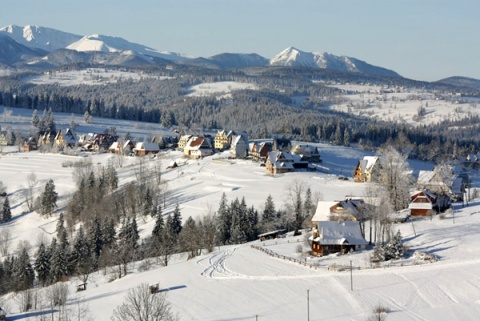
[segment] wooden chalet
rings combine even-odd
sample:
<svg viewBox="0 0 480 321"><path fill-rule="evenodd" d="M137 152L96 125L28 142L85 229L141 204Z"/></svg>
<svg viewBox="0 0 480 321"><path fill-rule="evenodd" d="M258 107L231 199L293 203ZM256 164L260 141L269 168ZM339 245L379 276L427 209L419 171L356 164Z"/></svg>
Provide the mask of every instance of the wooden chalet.
<svg viewBox="0 0 480 321"><path fill-rule="evenodd" d="M133 152L135 156L144 156L150 154L155 154L159 152L160 150L159 146L157 143L143 142L138 142L133 149Z"/></svg>
<svg viewBox="0 0 480 321"><path fill-rule="evenodd" d="M230 148L232 142L233 136L236 134L232 131L227 132L223 130L220 131L218 131L214 139L214 146L215 150L224 150Z"/></svg>
<svg viewBox="0 0 480 321"><path fill-rule="evenodd" d="M435 208L437 202L437 198L436 194L425 190L426 191L415 191L410 195L411 201L409 205L410 215L414 217L419 216L426 216L431 215L432 211L434 211L434 206Z"/></svg>
<svg viewBox="0 0 480 321"><path fill-rule="evenodd" d="M287 152L271 151L268 155L265 165L267 174L279 174L283 173L292 172L295 170L294 165L294 160L291 154Z"/></svg>
<svg viewBox="0 0 480 321"><path fill-rule="evenodd" d="M212 155L213 153L212 147L210 141L208 137L200 137L194 136L190 138L183 150L185 156L193 159L197 159Z"/></svg>
<svg viewBox="0 0 480 321"><path fill-rule="evenodd" d="M122 143L118 141L114 142L113 142L108 149L108 151L109 153L122 154L122 149L123 151L122 144Z"/></svg>
<svg viewBox="0 0 480 321"><path fill-rule="evenodd" d="M333 253L347 253L352 251L365 249L368 243L363 236L359 222L347 221L319 221L315 226L311 238L310 236L312 254L319 256L327 255Z"/></svg>
<svg viewBox="0 0 480 321"><path fill-rule="evenodd" d="M60 130L59 129L55 137L54 142L55 146L60 147L58 148L70 147L70 148L75 146L77 142L76 136L70 128L68 128L64 131Z"/></svg>
<svg viewBox="0 0 480 321"><path fill-rule="evenodd" d="M252 142L250 150L250 154L252 158L252 160L257 161L265 162L267 158L269 152L272 151L272 143L270 142Z"/></svg>
<svg viewBox="0 0 480 321"><path fill-rule="evenodd" d="M179 151L183 151L188 142L193 136L194 135L184 135L182 136L181 136L178 142L178 149Z"/></svg>
<svg viewBox="0 0 480 321"><path fill-rule="evenodd" d="M32 136L25 139L24 140L22 145L22 149L24 152L28 152L39 149L38 148L37 139L34 137Z"/></svg>
<svg viewBox="0 0 480 321"><path fill-rule="evenodd" d="M230 158L246 158L248 155L248 149L249 151L248 143L248 139L246 135L247 134L243 135L235 135L233 138L230 148L229 154Z"/></svg>
<svg viewBox="0 0 480 321"><path fill-rule="evenodd" d="M44 146L42 145L48 146L52 146L55 140L56 134L55 132L45 132L39 134L37 144L38 142L38 146Z"/></svg>
<svg viewBox="0 0 480 321"><path fill-rule="evenodd" d="M378 156L364 156L364 158L358 161L353 177L354 181L359 183L372 182L372 179L375 180L378 174Z"/></svg>

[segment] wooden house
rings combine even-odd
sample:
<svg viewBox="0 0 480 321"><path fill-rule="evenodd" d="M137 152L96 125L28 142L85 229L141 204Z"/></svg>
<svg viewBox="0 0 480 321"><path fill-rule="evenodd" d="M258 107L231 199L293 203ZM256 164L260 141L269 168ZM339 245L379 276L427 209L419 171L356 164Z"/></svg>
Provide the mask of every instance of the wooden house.
<svg viewBox="0 0 480 321"><path fill-rule="evenodd" d="M22 146L23 151L26 152L28 152L39 149L38 148L37 139L34 137L32 136L25 139L24 140Z"/></svg>
<svg viewBox="0 0 480 321"><path fill-rule="evenodd" d="M267 158L269 152L272 151L272 143L270 142L253 142L250 149L250 155L252 156L252 160L257 161L265 162Z"/></svg>
<svg viewBox="0 0 480 321"><path fill-rule="evenodd" d="M409 205L410 215L415 217L416 216L426 216L431 215L437 205L437 195L434 193L424 190L426 191L416 191L410 194L411 202Z"/></svg>
<svg viewBox="0 0 480 321"><path fill-rule="evenodd" d="M378 156L364 156L364 158L358 161L353 177L354 181L360 183L371 182L377 178L378 174Z"/></svg>
<svg viewBox="0 0 480 321"><path fill-rule="evenodd" d="M432 214L432 210L434 214L435 213L443 212L450 207L451 203L450 196L442 193L438 193L428 190L418 190L411 193L411 203L409 204L409 208L411 212L411 216L424 216Z"/></svg>
<svg viewBox="0 0 480 321"><path fill-rule="evenodd" d="M123 153L122 143L118 141L114 142L113 142L108 149L109 154L110 153L121 154Z"/></svg>
<svg viewBox="0 0 480 321"><path fill-rule="evenodd" d="M248 139L246 135L247 134L243 135L235 135L233 138L230 148L230 152L229 154L230 158L246 158L248 155L249 146L248 145Z"/></svg>
<svg viewBox="0 0 480 321"><path fill-rule="evenodd" d="M38 139L37 144L38 142L38 146L44 146L42 145L48 146L52 146L55 140L56 134L55 132L43 132L45 133L40 133Z"/></svg>
<svg viewBox="0 0 480 321"><path fill-rule="evenodd" d="M188 142L193 136L194 135L184 135L182 136L181 136L178 142L178 149L179 151L183 151Z"/></svg>
<svg viewBox="0 0 480 321"><path fill-rule="evenodd" d="M159 146L157 143L145 142L138 142L133 149L133 153L137 156L144 156L150 154L155 154L159 152L160 151Z"/></svg>
<svg viewBox="0 0 480 321"><path fill-rule="evenodd" d="M214 146L215 150L224 150L230 148L232 141L233 137L235 134L233 131L227 132L223 130L219 131L218 131L214 139Z"/></svg>
<svg viewBox="0 0 480 321"><path fill-rule="evenodd" d="M185 156L194 159L202 158L213 154L212 146L208 137L197 137L195 136L190 138L183 150Z"/></svg>
<svg viewBox="0 0 480 321"><path fill-rule="evenodd" d="M54 142L55 146L59 147L60 148L69 147L73 147L77 144L77 139L75 135L71 129L67 128L65 131L59 130L58 131L55 137Z"/></svg>
<svg viewBox="0 0 480 321"><path fill-rule="evenodd" d="M273 175L278 174L290 172L294 172L294 160L291 154L287 152L271 151L269 153L265 164L266 168L266 172Z"/></svg>
<svg viewBox="0 0 480 321"><path fill-rule="evenodd" d="M347 253L352 251L365 249L368 243L363 236L359 222L347 221L319 221L313 230L312 235L310 238L312 254L320 256L327 255L333 253Z"/></svg>

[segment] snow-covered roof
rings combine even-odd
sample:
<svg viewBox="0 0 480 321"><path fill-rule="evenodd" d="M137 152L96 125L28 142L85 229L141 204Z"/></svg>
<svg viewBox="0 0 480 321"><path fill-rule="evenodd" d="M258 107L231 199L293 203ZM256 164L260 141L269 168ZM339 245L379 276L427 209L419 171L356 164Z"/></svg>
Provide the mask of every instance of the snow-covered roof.
<svg viewBox="0 0 480 321"><path fill-rule="evenodd" d="M159 145L156 143L142 142L138 142L135 146L135 150L155 151L159 151Z"/></svg>
<svg viewBox="0 0 480 321"><path fill-rule="evenodd" d="M350 245L364 245L369 244L362 235L360 226L360 222L342 221L319 221L317 224L318 237L313 239L314 241L319 243L323 245L339 245L347 243Z"/></svg>
<svg viewBox="0 0 480 321"><path fill-rule="evenodd" d="M313 217L312 216L312 221L328 221L330 216L330 208L335 205L339 203L338 201L319 201L317 205L316 211Z"/></svg>

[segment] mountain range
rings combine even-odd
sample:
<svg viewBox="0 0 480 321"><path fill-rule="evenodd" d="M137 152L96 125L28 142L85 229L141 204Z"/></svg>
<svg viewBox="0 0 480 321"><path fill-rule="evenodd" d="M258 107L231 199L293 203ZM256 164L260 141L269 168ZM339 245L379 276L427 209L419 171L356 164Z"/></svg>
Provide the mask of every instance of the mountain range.
<svg viewBox="0 0 480 321"><path fill-rule="evenodd" d="M140 44L130 42L122 38L95 34L88 36L77 35L45 27L9 25L0 29L0 34L10 38L0 37L0 63L12 67L48 68L73 63L97 63L123 65L159 64L176 63L200 66L208 68L227 69L273 66L308 67L395 77L401 76L392 70L369 64L359 59L343 56L338 56L324 52L305 52L290 46L269 60L257 54L224 53L205 58L192 56L171 52L160 51Z"/></svg>

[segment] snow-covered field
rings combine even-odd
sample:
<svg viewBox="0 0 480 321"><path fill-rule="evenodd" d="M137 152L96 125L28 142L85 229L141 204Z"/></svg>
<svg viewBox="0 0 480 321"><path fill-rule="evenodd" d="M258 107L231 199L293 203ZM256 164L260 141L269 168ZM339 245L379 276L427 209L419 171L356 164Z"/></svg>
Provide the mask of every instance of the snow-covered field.
<svg viewBox="0 0 480 321"><path fill-rule="evenodd" d="M230 81L224 81L222 82L204 83L197 85L189 87L187 96L209 96L221 94L225 97L229 97L229 94L234 90L257 89L257 86L253 84Z"/></svg>
<svg viewBox="0 0 480 321"><path fill-rule="evenodd" d="M250 246L255 245L281 255L303 260L296 251L297 246L303 243L303 238L290 236L277 240L222 247L191 260L179 255L166 267L160 267L153 258L150 270L139 272L139 263L130 265L128 276L112 281L112 274L99 272L91 277L86 291L74 292L79 280L73 279L68 283L70 291L68 306L73 311L80 305L88 310L92 320L109 320L114 308L122 302L128 290L142 283L159 283L161 289L165 289L173 309L184 320L307 320L307 290L310 320L366 320L375 306L380 305L390 309L386 320L476 320L480 314L480 285L478 249L480 245L480 204L475 201L465 208L456 205L455 221L450 215L443 219L439 217L396 225L394 230L399 228L410 251L419 250L439 256L440 262L426 263L410 257L397 261L389 266L373 269L368 262L370 250L343 256L332 255L321 258L307 258L306 265L269 255ZM228 160L219 155L196 161L186 159L177 151L164 152L155 158L148 158L147 166L160 165L170 193L165 214L171 212L178 201L184 222L189 216L198 217L217 209L222 193L226 193L228 202L244 196L248 206L252 205L261 210L268 195L272 195L277 208L281 208L286 200L288 187L297 181L303 182L324 200L339 200L348 195L363 196L366 185L337 179L339 175L351 177L358 160L367 153L355 149L318 144L325 172L299 172L274 176L265 176L265 168L247 160ZM5 148L0 158L0 179L7 188L14 220L0 226L0 230L9 230L13 236L11 251L22 241L28 241L32 246L33 255L38 238L49 238L54 234L58 215L74 188L72 168L64 166L70 161L77 161L86 158L68 155L12 152L8 154ZM52 218L43 218L26 210L22 193L30 173L35 173L39 182L38 193L48 178L53 179L59 196L59 211ZM92 124L79 126L78 132L98 131L101 127L115 126L120 133L130 131L139 137L162 129L96 118ZM32 311L24 313L18 311L18 298L12 294L2 297L3 307L8 309L11 320L38 320L50 312ZM7 124L20 127L29 123L31 112L10 108L9 121L0 122L3 129ZM122 167L117 169L121 184L134 178L134 169L139 160L133 157L126 157ZM141 236L149 235L153 227L153 221L138 219ZM107 164L114 157L110 154L90 155L93 164ZM352 285L350 271L337 272L333 265L349 265L351 260L354 268ZM70 123L70 115L54 114L58 125ZM411 162L415 170L431 168L431 164ZM171 160L176 160L181 166L171 170L165 169Z"/></svg>
<svg viewBox="0 0 480 321"><path fill-rule="evenodd" d="M134 72L123 70L115 70L104 68L90 68L86 69L63 71L51 71L38 76L34 76L23 79L23 81L35 84L57 84L62 86L85 85L101 85L109 83L115 83L122 80L132 80L136 81L145 78L154 78L159 80L168 79L172 77L160 76L154 76L142 73L143 72Z"/></svg>
<svg viewBox="0 0 480 321"><path fill-rule="evenodd" d="M343 102L332 105L332 109L336 110L379 119L402 123L406 123L415 125L428 124L434 124L444 120L453 120L466 118L470 115L478 115L480 112L478 108L479 100L470 97L462 97L453 92L446 96L441 98L433 93L419 90L404 88L385 88L380 86L366 85L330 85L346 91L345 95L341 95ZM424 112L422 116L418 118L418 112L420 108L424 108Z"/></svg>

